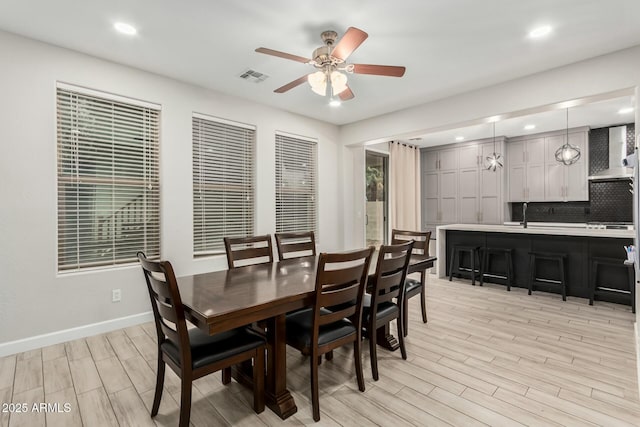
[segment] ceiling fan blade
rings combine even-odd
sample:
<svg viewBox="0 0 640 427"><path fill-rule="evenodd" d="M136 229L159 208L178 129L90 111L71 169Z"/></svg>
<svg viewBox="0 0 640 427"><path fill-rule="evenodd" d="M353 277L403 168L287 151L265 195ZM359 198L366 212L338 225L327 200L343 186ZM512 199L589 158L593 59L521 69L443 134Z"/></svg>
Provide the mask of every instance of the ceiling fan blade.
<svg viewBox="0 0 640 427"><path fill-rule="evenodd" d="M346 101L354 98L355 95L354 94L349 86L347 86L347 88L341 92L338 95L342 101Z"/></svg>
<svg viewBox="0 0 640 427"><path fill-rule="evenodd" d="M405 74L406 68L402 66L371 65L369 64L353 64L353 68L352 72L358 74L365 74L397 77L401 77Z"/></svg>
<svg viewBox="0 0 640 427"><path fill-rule="evenodd" d="M368 35L366 32L354 27L349 27L343 36L331 52L331 56L344 60L367 39Z"/></svg>
<svg viewBox="0 0 640 427"><path fill-rule="evenodd" d="M262 47L255 49L256 52L274 56L295 61L305 63L314 62L310 59L291 54L283 52Z"/></svg>
<svg viewBox="0 0 640 427"><path fill-rule="evenodd" d="M301 77L279 88L273 91L276 93L283 93L288 91L306 82L307 82L308 76L309 75L305 75Z"/></svg>

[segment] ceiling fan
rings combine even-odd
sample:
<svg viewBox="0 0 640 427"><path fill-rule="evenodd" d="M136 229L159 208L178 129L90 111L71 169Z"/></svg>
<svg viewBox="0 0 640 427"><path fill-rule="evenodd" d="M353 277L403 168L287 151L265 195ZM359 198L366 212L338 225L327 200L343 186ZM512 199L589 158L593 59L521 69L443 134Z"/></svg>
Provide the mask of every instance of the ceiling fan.
<svg viewBox="0 0 640 427"><path fill-rule="evenodd" d="M275 90L276 93L284 93L306 82L310 84L313 91L322 96L327 96L327 89L332 97L337 96L344 101L354 98L354 94L347 84L347 76L343 73L365 74L398 77L402 77L405 72L405 67L395 66L360 64L349 64L345 62L353 51L359 47L368 37L367 33L355 27L349 27L341 39L336 43L338 34L334 31L325 31L320 34L325 45L315 49L311 59L262 47L255 50L257 52L303 63L314 66L318 71L303 76Z"/></svg>

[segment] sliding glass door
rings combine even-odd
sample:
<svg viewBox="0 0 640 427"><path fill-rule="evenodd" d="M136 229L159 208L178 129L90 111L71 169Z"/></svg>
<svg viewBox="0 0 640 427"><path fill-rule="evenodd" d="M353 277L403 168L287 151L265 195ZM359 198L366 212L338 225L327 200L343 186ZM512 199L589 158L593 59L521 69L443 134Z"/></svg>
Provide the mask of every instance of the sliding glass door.
<svg viewBox="0 0 640 427"><path fill-rule="evenodd" d="M371 151L366 151L366 166L365 170L366 188L366 245L379 245L388 243L388 155Z"/></svg>

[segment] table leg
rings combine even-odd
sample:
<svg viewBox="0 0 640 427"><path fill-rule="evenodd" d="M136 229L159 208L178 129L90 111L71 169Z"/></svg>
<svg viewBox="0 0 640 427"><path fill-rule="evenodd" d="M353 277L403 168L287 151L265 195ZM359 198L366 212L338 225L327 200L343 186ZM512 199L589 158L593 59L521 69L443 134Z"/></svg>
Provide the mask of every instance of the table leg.
<svg viewBox="0 0 640 427"><path fill-rule="evenodd" d="M376 339L378 344L382 347L391 351L395 351L399 348L399 344L396 338L391 334L390 329L390 325L391 324L387 323L376 330L376 335L377 333Z"/></svg>
<svg viewBox="0 0 640 427"><path fill-rule="evenodd" d="M286 333L285 313L268 320L267 327L267 372L265 388L266 400L268 407L283 419L285 419L297 412L295 401L286 387Z"/></svg>

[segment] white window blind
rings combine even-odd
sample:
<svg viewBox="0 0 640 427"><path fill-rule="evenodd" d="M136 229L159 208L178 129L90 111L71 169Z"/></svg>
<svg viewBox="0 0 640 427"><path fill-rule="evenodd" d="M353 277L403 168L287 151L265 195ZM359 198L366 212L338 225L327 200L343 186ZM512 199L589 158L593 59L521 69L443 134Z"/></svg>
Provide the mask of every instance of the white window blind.
<svg viewBox="0 0 640 427"><path fill-rule="evenodd" d="M62 272L135 262L137 251L143 251L150 257L159 257L159 110L109 99L57 87L57 157L58 201L58 270Z"/></svg>
<svg viewBox="0 0 640 427"><path fill-rule="evenodd" d="M198 116L192 118L193 144L193 191L194 231L194 256L201 256L224 252L223 236L248 236L254 234L254 154L255 128L245 125Z"/></svg>
<svg viewBox="0 0 640 427"><path fill-rule="evenodd" d="M276 134L276 232L285 232L312 231L317 232L317 143L312 141L281 134Z"/></svg>

